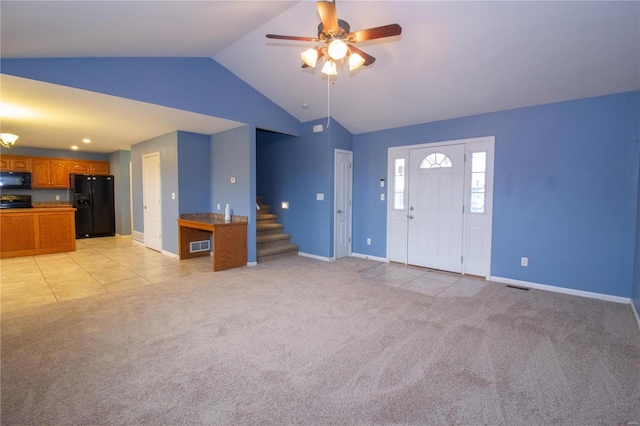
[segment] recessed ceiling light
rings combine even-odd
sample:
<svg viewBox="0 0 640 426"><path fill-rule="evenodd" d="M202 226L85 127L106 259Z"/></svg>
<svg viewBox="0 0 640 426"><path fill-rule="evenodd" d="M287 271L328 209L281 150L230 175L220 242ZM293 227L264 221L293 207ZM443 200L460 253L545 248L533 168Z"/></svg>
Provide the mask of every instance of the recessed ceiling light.
<svg viewBox="0 0 640 426"><path fill-rule="evenodd" d="M72 145L74 146L71 146L72 151L73 150L77 150L79 149L77 145Z"/></svg>
<svg viewBox="0 0 640 426"><path fill-rule="evenodd" d="M90 143L91 141L90 139L86 138L85 138L81 141L84 143Z"/></svg>

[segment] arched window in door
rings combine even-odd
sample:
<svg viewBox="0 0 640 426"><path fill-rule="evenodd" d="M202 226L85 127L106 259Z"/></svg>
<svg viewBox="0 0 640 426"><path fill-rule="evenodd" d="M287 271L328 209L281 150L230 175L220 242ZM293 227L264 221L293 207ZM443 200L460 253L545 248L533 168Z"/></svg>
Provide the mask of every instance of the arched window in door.
<svg viewBox="0 0 640 426"><path fill-rule="evenodd" d="M444 154L440 153L432 153L425 157L422 161L419 166L420 169L443 168L448 168L452 167L451 159Z"/></svg>

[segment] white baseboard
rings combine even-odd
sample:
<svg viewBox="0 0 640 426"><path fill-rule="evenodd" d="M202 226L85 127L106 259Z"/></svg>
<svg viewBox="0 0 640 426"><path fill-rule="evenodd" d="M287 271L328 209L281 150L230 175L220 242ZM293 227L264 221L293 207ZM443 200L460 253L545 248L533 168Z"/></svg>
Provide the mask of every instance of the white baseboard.
<svg viewBox="0 0 640 426"><path fill-rule="evenodd" d="M388 259L380 257L368 255L352 252L351 257L366 259L383 262L388 263L389 261Z"/></svg>
<svg viewBox="0 0 640 426"><path fill-rule="evenodd" d="M258 263L256 262L247 262L247 266L254 267L252 266L257 266Z"/></svg>
<svg viewBox="0 0 640 426"><path fill-rule="evenodd" d="M179 257L178 254L164 250L161 250L161 254L168 256L172 258L177 258Z"/></svg>
<svg viewBox="0 0 640 426"><path fill-rule="evenodd" d="M630 301L630 304L635 317L635 319L639 329L640 329L640 317L637 310L636 309L634 303L633 305L633 301Z"/></svg>
<svg viewBox="0 0 640 426"><path fill-rule="evenodd" d="M144 233L137 231L133 231L132 235L134 240L140 242L144 242Z"/></svg>
<svg viewBox="0 0 640 426"><path fill-rule="evenodd" d="M616 296L598 293L572 289L523 281L500 277L492 276L491 275L490 280L496 282L515 285L530 288L553 292L577 296L608 301L617 303L628 304L630 303L630 298Z"/></svg>
<svg viewBox="0 0 640 426"><path fill-rule="evenodd" d="M298 255L300 256L314 259L328 262L333 260L331 258L327 257L320 256L312 254L301 252L299 250Z"/></svg>

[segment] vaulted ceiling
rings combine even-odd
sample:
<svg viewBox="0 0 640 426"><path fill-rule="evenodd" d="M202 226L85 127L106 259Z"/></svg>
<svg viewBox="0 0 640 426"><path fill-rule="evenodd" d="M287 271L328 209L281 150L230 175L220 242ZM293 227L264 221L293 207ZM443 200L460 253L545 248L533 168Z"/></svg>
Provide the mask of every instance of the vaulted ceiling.
<svg viewBox="0 0 640 426"><path fill-rule="evenodd" d="M344 65L330 84L319 69L301 69L300 53L315 43L266 39L266 33L316 37L319 18L315 1L4 1L0 2L0 51L3 58L50 57L211 57L301 121L323 118L329 113L353 134L521 107L640 89L640 2L530 2L524 1L492 2L383 1L337 0L338 17L357 30L398 22L403 28L402 36L359 43L358 47L377 58L374 64L350 73ZM109 152L162 133L134 135L138 141L107 133L105 129L127 126L127 119L152 133L166 130L153 117L163 108L115 98L98 108L100 95L90 96L75 89L58 87L43 90L42 83L2 76L2 102L14 105L23 103L61 110L46 93L63 91L67 97L84 96L84 109L73 114L86 114L98 140L104 139L104 146L84 149ZM65 149L79 137L77 127L39 123L37 118L17 123L2 110L2 130L25 135L20 141L27 146L37 146L45 131L52 146ZM184 130L211 133L238 125L224 120L166 109L162 112L176 118L168 124ZM123 107L141 112L135 115L115 114Z"/></svg>

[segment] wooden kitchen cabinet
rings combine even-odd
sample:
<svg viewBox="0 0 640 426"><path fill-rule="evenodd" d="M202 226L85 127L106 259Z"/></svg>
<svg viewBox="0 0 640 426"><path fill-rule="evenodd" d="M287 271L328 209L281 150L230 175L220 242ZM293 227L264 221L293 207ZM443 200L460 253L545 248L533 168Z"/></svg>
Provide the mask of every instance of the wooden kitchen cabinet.
<svg viewBox="0 0 640 426"><path fill-rule="evenodd" d="M71 252L76 250L75 229L75 209L70 206L56 207L24 209L3 209L0 213L0 258L5 258L63 252Z"/></svg>
<svg viewBox="0 0 640 426"><path fill-rule="evenodd" d="M0 171L23 171L30 172L32 167L32 160L28 157L16 156L2 155L0 158Z"/></svg>
<svg viewBox="0 0 640 426"><path fill-rule="evenodd" d="M67 160L57 159L42 159L33 159L32 188L60 188L65 189L69 188L69 164Z"/></svg>
<svg viewBox="0 0 640 426"><path fill-rule="evenodd" d="M69 167L70 173L84 174L109 175L109 163L107 162L92 161L82 160L69 160Z"/></svg>

